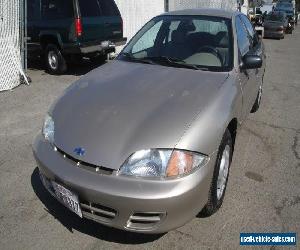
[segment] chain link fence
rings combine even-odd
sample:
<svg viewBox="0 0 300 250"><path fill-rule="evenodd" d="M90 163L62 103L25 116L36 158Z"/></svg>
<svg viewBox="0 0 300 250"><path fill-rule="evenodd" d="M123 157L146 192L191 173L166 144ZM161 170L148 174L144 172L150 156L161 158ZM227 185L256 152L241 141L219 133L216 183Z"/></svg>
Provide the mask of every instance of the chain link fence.
<svg viewBox="0 0 300 250"><path fill-rule="evenodd" d="M0 91L9 90L14 88L20 84L22 79L28 84L28 82L23 70L22 61L23 42L24 32L24 21L23 23L24 17L24 0L0 0Z"/></svg>

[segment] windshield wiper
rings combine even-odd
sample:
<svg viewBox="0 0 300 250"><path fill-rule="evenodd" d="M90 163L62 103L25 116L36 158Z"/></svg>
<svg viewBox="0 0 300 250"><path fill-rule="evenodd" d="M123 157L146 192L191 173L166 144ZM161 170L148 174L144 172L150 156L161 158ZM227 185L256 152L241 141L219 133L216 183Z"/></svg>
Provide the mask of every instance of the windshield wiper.
<svg viewBox="0 0 300 250"><path fill-rule="evenodd" d="M144 59L150 60L154 62L162 63L179 67L187 68L197 70L202 70L202 68L192 64L187 64L184 60L177 58L170 57L164 56L157 56L155 57L145 57Z"/></svg>
<svg viewBox="0 0 300 250"><path fill-rule="evenodd" d="M134 57L131 53L125 52L121 54L123 56L132 61L144 63L149 64L153 64L155 63L151 60L147 58L138 58Z"/></svg>
<svg viewBox="0 0 300 250"><path fill-rule="evenodd" d="M209 71L209 69L208 67L200 66L192 64L187 64L184 60L177 58L170 57L164 56L153 56L149 57L139 58L134 57L131 53L125 52L121 54L121 55L133 61L138 62L150 64L165 64L177 67L192 69L196 70Z"/></svg>

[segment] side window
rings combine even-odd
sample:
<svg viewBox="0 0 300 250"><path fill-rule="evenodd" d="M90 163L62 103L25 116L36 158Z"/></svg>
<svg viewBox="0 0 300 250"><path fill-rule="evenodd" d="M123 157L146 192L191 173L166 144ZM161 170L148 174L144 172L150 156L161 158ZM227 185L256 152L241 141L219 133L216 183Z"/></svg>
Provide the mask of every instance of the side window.
<svg viewBox="0 0 300 250"><path fill-rule="evenodd" d="M240 16L248 31L250 36L253 38L255 34L255 32L251 23L248 18L244 15L240 15Z"/></svg>
<svg viewBox="0 0 300 250"><path fill-rule="evenodd" d="M101 0L100 3L101 8L103 16L120 16L120 13L114 1L115 0Z"/></svg>
<svg viewBox="0 0 300 250"><path fill-rule="evenodd" d="M36 0L27 0L27 17L28 21L32 21L37 19L36 10L38 7L38 2L37 4Z"/></svg>
<svg viewBox="0 0 300 250"><path fill-rule="evenodd" d="M238 47L242 57L247 53L249 52L250 48L250 42L248 33L244 25L239 17L236 17L236 27L237 37Z"/></svg>
<svg viewBox="0 0 300 250"><path fill-rule="evenodd" d="M251 23L248 18L244 15L242 15L240 16L242 20L245 25L248 32L250 36L252 41L251 41L253 46L256 46L258 42L258 37L257 39L256 33Z"/></svg>
<svg viewBox="0 0 300 250"><path fill-rule="evenodd" d="M157 23L150 29L139 39L133 47L132 50L132 54L137 53L148 49L154 47L155 41L155 40L157 37L157 35L162 25L163 21L161 21Z"/></svg>
<svg viewBox="0 0 300 250"><path fill-rule="evenodd" d="M42 17L45 19L53 20L54 19L60 19L69 18L74 16L73 1L71 0L63 0L65 1L57 0L42 0L42 7L41 5L42 13Z"/></svg>

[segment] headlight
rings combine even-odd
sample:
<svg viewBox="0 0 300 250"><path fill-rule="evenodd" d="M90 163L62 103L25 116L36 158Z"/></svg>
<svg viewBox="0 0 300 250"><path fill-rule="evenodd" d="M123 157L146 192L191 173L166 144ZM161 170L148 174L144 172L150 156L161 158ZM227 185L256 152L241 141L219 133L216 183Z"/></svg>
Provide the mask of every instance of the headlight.
<svg viewBox="0 0 300 250"><path fill-rule="evenodd" d="M54 126L54 122L51 116L47 115L44 122L43 131L42 131L45 138L47 140L51 143L54 143L54 132L55 128Z"/></svg>
<svg viewBox="0 0 300 250"><path fill-rule="evenodd" d="M123 175L141 177L158 177L160 178L175 177L188 174L194 169L203 166L208 161L208 157L200 154L187 151L178 150L158 149L152 149L150 150L142 150L135 153L131 155L121 167L119 171L119 175Z"/></svg>

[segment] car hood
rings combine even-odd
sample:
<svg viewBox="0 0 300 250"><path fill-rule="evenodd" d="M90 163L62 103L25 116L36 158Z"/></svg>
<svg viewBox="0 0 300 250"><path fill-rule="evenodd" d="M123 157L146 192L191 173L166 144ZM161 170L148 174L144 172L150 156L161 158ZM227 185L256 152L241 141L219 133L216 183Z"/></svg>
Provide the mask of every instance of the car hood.
<svg viewBox="0 0 300 250"><path fill-rule="evenodd" d="M207 105L211 102L228 76L228 73L216 72L210 72L181 68L175 68L156 65L152 65L115 60L91 72L70 86L52 107L50 111L55 123L55 145L61 150L75 158L88 163L113 169L118 169L131 154L139 150L154 148L174 148L196 115ZM79 157L73 151L78 147L85 149L85 154Z"/></svg>

